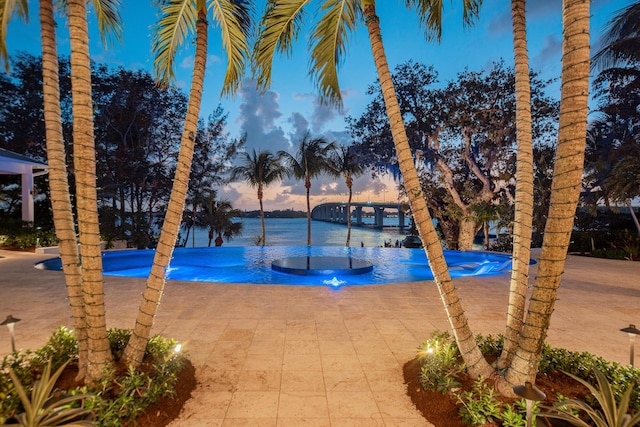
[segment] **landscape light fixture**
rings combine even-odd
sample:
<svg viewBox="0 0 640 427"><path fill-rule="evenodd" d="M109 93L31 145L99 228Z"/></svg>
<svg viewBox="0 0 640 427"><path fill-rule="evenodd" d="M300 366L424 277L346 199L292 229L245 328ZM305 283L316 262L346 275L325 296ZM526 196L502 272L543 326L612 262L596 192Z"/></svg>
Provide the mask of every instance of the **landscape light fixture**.
<svg viewBox="0 0 640 427"><path fill-rule="evenodd" d="M15 344L14 327L15 323L19 322L22 319L14 318L12 315L8 315L7 317L0 325L6 325L9 331L11 339L11 344L12 350L15 354L16 350Z"/></svg>
<svg viewBox="0 0 640 427"><path fill-rule="evenodd" d="M629 327L624 328L619 330L628 333L630 346L630 363L631 367L634 367L634 345L635 337L636 335L640 335L640 330L636 328L635 324L630 324Z"/></svg>
<svg viewBox="0 0 640 427"><path fill-rule="evenodd" d="M525 399L526 405L526 427L532 427L532 405L533 401L541 401L546 398L546 394L539 389L534 386L531 382L527 381L525 385L515 386L513 388L514 393L520 397Z"/></svg>

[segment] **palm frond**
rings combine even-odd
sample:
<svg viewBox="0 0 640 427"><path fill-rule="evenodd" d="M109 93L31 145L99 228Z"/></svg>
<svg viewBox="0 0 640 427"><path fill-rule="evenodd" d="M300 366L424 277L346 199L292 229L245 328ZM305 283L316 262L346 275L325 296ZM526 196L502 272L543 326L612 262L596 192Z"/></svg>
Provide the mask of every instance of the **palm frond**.
<svg viewBox="0 0 640 427"><path fill-rule="evenodd" d="M314 30L311 37L312 46L310 64L310 74L320 92L320 100L322 104L341 107L342 101L338 81L338 69L346 54L349 35L356 28L360 2L351 0L327 0L322 6L320 12L321 18Z"/></svg>
<svg viewBox="0 0 640 427"><path fill-rule="evenodd" d="M6 36L9 22L14 13L25 22L28 22L28 4L27 0L0 0L0 62L4 63L5 70L9 71L8 51L6 44Z"/></svg>
<svg viewBox="0 0 640 427"><path fill-rule="evenodd" d="M602 47L593 57L592 64L592 68L599 71L616 66L629 61L640 61L640 54L637 49L640 37L640 2L635 2L616 12L611 20L606 24L600 44Z"/></svg>
<svg viewBox="0 0 640 427"><path fill-rule="evenodd" d="M420 23L424 26L425 37L429 41L433 41L440 42L442 34L442 21L444 6L442 0L405 0L406 6L417 10ZM478 17L480 8L482 5L482 0L463 0L463 22L464 26L470 26L474 24Z"/></svg>
<svg viewBox="0 0 640 427"><path fill-rule="evenodd" d="M246 62L248 58L250 49L249 42L249 37L251 29L251 14L253 7L253 2L246 0L213 0L210 5L213 10L213 15L222 32L222 43L227 55L228 62L222 92L225 94L233 93L238 87L243 75Z"/></svg>
<svg viewBox="0 0 640 427"><path fill-rule="evenodd" d="M122 20L119 9L120 5L120 0L93 0L92 3L97 17L100 36L101 40L106 46L110 46L114 39L119 42L122 40L122 33L123 29L121 24Z"/></svg>
<svg viewBox="0 0 640 427"><path fill-rule="evenodd" d="M259 88L264 90L271 85L271 73L273 58L276 52L287 55L291 53L293 44L297 39L304 16L304 6L312 0L269 0L266 10L259 25L258 34L253 53L253 76Z"/></svg>
<svg viewBox="0 0 640 427"><path fill-rule="evenodd" d="M162 86L166 86L175 78L174 69L177 49L183 45L189 34L195 33L195 27L197 20L197 13L196 2L192 0L167 0L161 8L161 15L159 20L154 29L154 38L152 46L152 50L155 54L154 65L154 69L156 81Z"/></svg>

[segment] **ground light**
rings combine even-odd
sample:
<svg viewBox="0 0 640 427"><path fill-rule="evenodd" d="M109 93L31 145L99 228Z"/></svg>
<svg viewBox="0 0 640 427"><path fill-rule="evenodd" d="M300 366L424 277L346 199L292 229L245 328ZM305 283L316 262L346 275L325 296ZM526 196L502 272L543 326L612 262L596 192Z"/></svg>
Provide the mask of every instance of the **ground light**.
<svg viewBox="0 0 640 427"><path fill-rule="evenodd" d="M526 403L526 423L527 427L532 427L532 407L533 401L540 401L546 398L546 394L539 389L535 387L532 383L527 381L525 385L515 386L513 388L514 393L520 397L524 398Z"/></svg>
<svg viewBox="0 0 640 427"><path fill-rule="evenodd" d="M8 315L7 317L0 325L6 325L9 331L11 339L11 344L12 352L16 353L15 340L14 331L14 327L15 323L19 322L21 319L15 318L11 315Z"/></svg>
<svg viewBox="0 0 640 427"><path fill-rule="evenodd" d="M636 328L634 324L630 324L629 327L624 328L619 330L628 333L630 346L630 363L631 367L634 367L634 345L635 337L636 335L640 335L640 330Z"/></svg>

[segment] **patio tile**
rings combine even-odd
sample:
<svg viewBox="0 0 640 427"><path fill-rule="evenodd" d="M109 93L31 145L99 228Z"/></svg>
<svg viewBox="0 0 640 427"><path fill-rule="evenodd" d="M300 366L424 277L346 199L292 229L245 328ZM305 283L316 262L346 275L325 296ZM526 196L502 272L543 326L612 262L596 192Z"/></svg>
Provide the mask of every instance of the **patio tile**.
<svg viewBox="0 0 640 427"><path fill-rule="evenodd" d="M278 418L301 418L305 419L314 418L321 418L325 419L329 417L327 403L327 399L325 395L318 395L314 393L299 391L301 392L281 392L278 410Z"/></svg>
<svg viewBox="0 0 640 427"><path fill-rule="evenodd" d="M242 419L251 418L273 418L277 417L279 392L275 391L238 391L233 394L227 413L226 418L238 418Z"/></svg>

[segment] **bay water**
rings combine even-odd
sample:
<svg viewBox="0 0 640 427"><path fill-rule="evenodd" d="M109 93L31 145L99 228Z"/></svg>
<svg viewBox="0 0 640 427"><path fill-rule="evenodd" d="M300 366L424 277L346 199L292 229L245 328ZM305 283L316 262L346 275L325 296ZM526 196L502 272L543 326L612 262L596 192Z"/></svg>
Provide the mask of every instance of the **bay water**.
<svg viewBox="0 0 640 427"><path fill-rule="evenodd" d="M307 218L265 218L266 246L307 246ZM401 241L409 231L409 227L400 228L396 227L386 227L382 229L359 227L352 226L350 247L380 247L390 242L392 246ZM345 246L347 234L347 225L311 220L311 246ZM239 220L243 225L241 235L224 242L222 246L254 246L257 238L261 235L260 218L243 218ZM208 234L206 229L196 229L195 234L191 233L185 247L206 247L208 243ZM389 218L389 224L397 225L397 219ZM184 239L186 235L184 230L181 230L181 239Z"/></svg>

